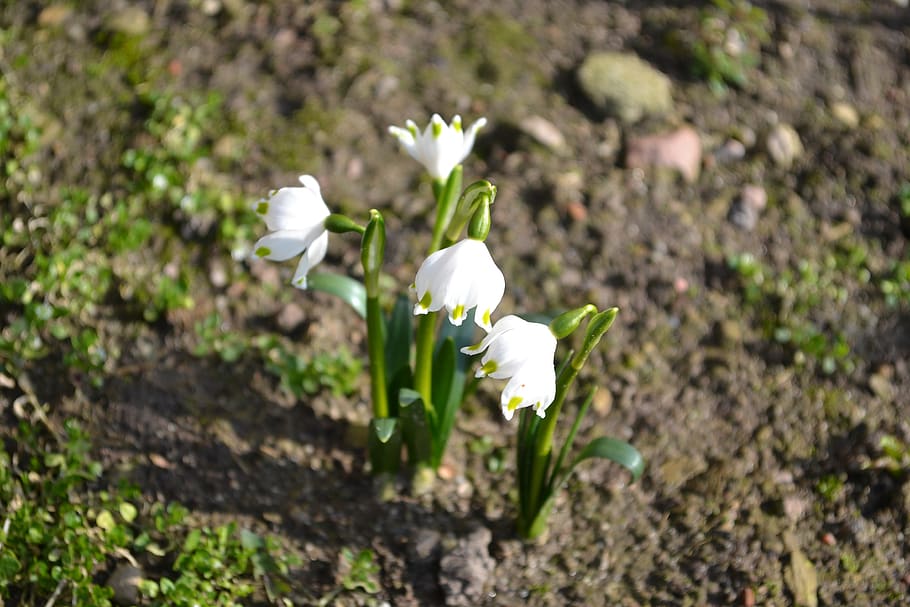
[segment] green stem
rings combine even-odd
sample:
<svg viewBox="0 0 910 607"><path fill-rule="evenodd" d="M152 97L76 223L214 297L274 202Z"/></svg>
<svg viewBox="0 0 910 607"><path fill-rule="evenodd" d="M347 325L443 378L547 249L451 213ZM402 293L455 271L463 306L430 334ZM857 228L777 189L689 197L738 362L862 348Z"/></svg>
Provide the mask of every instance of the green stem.
<svg viewBox="0 0 910 607"><path fill-rule="evenodd" d="M378 296L374 295L366 298L369 367L371 380L371 394L373 406L373 413L375 418L385 418L389 416L389 409L386 382L384 335L384 324Z"/></svg>
<svg viewBox="0 0 910 607"><path fill-rule="evenodd" d="M554 401L547 411L536 434L531 466L531 475L528 494L528 512L532 513L531 520L525 521L527 525L531 524L540 506L541 492L543 488L549 460L552 450L552 443L557 419L564 403L569 389L585 361L577 356L572 358L571 362L562 369L557 380L557 389Z"/></svg>
<svg viewBox="0 0 910 607"><path fill-rule="evenodd" d="M432 361L434 352L437 312L430 312L421 316L418 325L416 336L416 357L414 375L414 382L415 390L420 394L426 409L432 412Z"/></svg>

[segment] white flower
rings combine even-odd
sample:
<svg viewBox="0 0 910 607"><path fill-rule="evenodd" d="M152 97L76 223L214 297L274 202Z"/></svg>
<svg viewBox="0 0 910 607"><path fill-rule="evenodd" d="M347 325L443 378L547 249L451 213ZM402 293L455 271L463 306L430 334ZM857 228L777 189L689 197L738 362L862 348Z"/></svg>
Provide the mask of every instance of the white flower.
<svg viewBox="0 0 910 607"><path fill-rule="evenodd" d="M420 133L416 124L408 119L405 128L390 125L389 132L398 139L402 146L412 157L423 165L434 179L447 180L452 169L463 161L472 149L477 131L487 123L486 118L480 118L469 127L466 132L462 130L461 116L455 115L450 126L446 124L438 114L434 114L424 131Z"/></svg>
<svg viewBox="0 0 910 607"><path fill-rule="evenodd" d="M253 253L255 257L283 261L302 255L292 280L294 287L306 289L308 271L325 257L328 241L328 234L323 223L331 213L322 198L318 182L311 175L298 177L303 187L283 187L270 195L269 199L260 201L254 207L255 212L262 217L271 233L260 239L254 246Z"/></svg>
<svg viewBox="0 0 910 607"><path fill-rule="evenodd" d="M509 315L499 320L485 338L478 344L462 348L462 352L470 356L485 351L475 377L489 376L496 379L510 378L502 393L501 399L502 411L506 419L512 419L515 409L532 406L539 417L544 417L546 409L553 402L556 392L556 382L554 359L557 341L547 325L526 321L514 315Z"/></svg>
<svg viewBox="0 0 910 607"><path fill-rule="evenodd" d="M484 242L468 238L430 255L418 270L413 287L416 291L418 300L413 314L424 314L437 311L444 307L448 310L450 322L457 326L461 325L469 309L475 308L475 323L489 332L491 327L490 316L502 299L505 287L504 276L493 260Z"/></svg>

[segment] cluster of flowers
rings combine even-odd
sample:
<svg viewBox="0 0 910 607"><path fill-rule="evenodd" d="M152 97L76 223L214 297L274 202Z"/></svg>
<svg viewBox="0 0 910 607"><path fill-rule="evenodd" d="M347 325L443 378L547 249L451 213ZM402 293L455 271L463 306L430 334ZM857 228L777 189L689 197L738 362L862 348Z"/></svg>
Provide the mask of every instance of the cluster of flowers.
<svg viewBox="0 0 910 607"><path fill-rule="evenodd" d="M540 418L557 395L554 362L557 339L547 325L526 321L514 315L504 316L493 325L492 315L502 300L506 281L483 240L469 237L428 256L418 270L412 288L417 298L413 314L420 315L447 309L449 322L459 327L473 308L475 323L487 333L480 343L461 349L467 355L483 354L476 376L508 380L501 397L502 414L509 420L518 408L532 407ZM325 258L329 236L324 224L331 213L322 197L319 184L311 175L300 176L301 187L281 188L256 205L255 210L264 220L270 232L256 243L253 253L256 257L282 261L301 256L291 284L299 288L307 288L307 272ZM409 154L423 165L434 179L445 181L453 169L465 159L472 149L477 131L487 123L485 119L478 120L465 131L458 115L448 126L438 114L434 116L422 133L414 122L408 121L405 128L391 126L389 131Z"/></svg>

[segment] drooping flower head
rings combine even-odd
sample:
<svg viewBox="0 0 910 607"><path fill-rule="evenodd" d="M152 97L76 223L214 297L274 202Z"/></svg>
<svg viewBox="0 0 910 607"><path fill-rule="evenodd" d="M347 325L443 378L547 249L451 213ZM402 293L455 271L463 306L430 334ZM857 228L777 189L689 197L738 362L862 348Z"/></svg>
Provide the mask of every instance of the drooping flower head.
<svg viewBox="0 0 910 607"><path fill-rule="evenodd" d="M452 324L460 326L471 308L476 308L474 317L476 324L487 331L491 330L491 315L502 299L505 288L504 276L493 260L484 242L468 238L432 254L423 262L417 273L414 285L418 301L414 309L414 314L424 314L437 311L445 307L449 313L449 319Z"/></svg>
<svg viewBox="0 0 910 607"><path fill-rule="evenodd" d="M421 134L413 121L408 120L405 128L390 125L389 132L396 137L402 146L412 157L423 165L434 179L446 180L454 167L461 163L468 155L472 149L477 131L487 123L486 118L480 118L465 131L462 127L461 116L455 115L450 126L446 124L438 114L434 114L429 123Z"/></svg>
<svg viewBox="0 0 910 607"><path fill-rule="evenodd" d="M331 213L322 198L318 182L311 175L302 175L299 179L303 187L286 187L273 192L269 198L258 202L254 207L255 212L265 220L267 227L271 232L256 243L253 253L256 257L279 261L284 261L302 254L292 281L293 286L303 289L307 287L307 272L325 257L328 241L328 234L323 223Z"/></svg>
<svg viewBox="0 0 910 607"><path fill-rule="evenodd" d="M502 393L501 400L502 411L506 419L512 419L515 410L525 407L533 407L537 415L543 419L546 410L553 401L556 393L556 380L554 362L557 340L547 325L526 321L514 315L509 315L499 320L485 338L478 344L462 348L463 354L474 355L484 351L476 377L488 376L497 379L509 379Z"/></svg>

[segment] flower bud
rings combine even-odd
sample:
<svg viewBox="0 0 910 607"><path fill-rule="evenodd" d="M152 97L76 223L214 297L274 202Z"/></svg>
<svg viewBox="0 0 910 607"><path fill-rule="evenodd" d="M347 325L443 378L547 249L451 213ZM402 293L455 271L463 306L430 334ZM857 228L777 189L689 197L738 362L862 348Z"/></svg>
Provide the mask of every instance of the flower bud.
<svg viewBox="0 0 910 607"><path fill-rule="evenodd" d="M469 185L462 194L456 206L455 212L446 232L446 238L450 241L458 241L462 230L474 214L482 200L486 200L490 205L495 201L496 187L486 180L480 180Z"/></svg>
<svg viewBox="0 0 910 607"><path fill-rule="evenodd" d="M564 339L573 333L580 325L583 320L591 314L596 314L598 310L593 304L586 304L585 306L565 312L551 321L549 325L550 330L557 339Z"/></svg>
<svg viewBox="0 0 910 607"><path fill-rule="evenodd" d="M489 233L491 225L490 202L488 198L482 197L478 207L473 214L468 227L468 237L474 240L484 241Z"/></svg>
<svg viewBox="0 0 910 607"><path fill-rule="evenodd" d="M342 214L331 214L324 220L324 226L329 232L336 233L356 232L360 234L364 233L364 227L358 224L350 218Z"/></svg>
<svg viewBox="0 0 910 607"><path fill-rule="evenodd" d="M386 238L383 216L377 210L371 209L370 213L371 217L363 234L361 249L361 259L364 271L364 282L368 297L378 295L378 286L379 276L384 257Z"/></svg>
<svg viewBox="0 0 910 607"><path fill-rule="evenodd" d="M594 315L587 327L584 341L582 347L572 360L572 366L576 369L581 369L590 354L598 344L602 337L609 329L612 325L619 310L618 308L613 307Z"/></svg>

